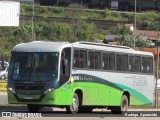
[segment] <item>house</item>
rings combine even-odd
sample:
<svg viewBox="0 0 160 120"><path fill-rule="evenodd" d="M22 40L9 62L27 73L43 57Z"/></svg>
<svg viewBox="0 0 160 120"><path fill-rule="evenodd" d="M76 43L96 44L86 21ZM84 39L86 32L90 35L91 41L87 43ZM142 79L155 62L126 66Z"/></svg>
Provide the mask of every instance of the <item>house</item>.
<svg viewBox="0 0 160 120"><path fill-rule="evenodd" d="M156 31L144 30L137 30L133 32L134 35L143 36L147 36L147 40L149 40L153 42L154 44L159 46L160 42L160 31Z"/></svg>

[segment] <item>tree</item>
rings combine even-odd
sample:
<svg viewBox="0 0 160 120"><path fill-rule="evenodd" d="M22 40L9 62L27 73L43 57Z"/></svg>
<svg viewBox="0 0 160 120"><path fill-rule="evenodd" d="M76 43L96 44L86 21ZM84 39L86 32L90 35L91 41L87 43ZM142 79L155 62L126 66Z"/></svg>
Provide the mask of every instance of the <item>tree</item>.
<svg viewBox="0 0 160 120"><path fill-rule="evenodd" d="M127 45L128 42L128 45L130 41L131 42L129 38L131 37L128 37L132 35L132 33L129 28L127 28L123 25L117 24L119 25L110 29L112 30L110 30L112 34L114 34L118 35L118 41L119 45L123 45L121 46L126 45Z"/></svg>

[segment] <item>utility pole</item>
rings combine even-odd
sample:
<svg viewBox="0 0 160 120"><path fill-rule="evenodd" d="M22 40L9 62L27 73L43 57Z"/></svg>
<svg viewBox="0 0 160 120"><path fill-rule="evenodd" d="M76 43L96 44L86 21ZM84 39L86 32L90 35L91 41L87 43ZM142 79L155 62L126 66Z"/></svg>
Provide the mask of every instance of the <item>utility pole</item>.
<svg viewBox="0 0 160 120"><path fill-rule="evenodd" d="M157 60L156 73L156 78L155 91L155 107L158 108L158 93L157 84L159 76L159 69L158 71L159 67L159 47L157 47Z"/></svg>
<svg viewBox="0 0 160 120"><path fill-rule="evenodd" d="M134 25L134 32L136 32L136 31L137 27L136 29L137 23L136 17L137 9L137 0L135 0L135 12ZM135 37L134 40L134 50L136 47L135 42L136 44Z"/></svg>

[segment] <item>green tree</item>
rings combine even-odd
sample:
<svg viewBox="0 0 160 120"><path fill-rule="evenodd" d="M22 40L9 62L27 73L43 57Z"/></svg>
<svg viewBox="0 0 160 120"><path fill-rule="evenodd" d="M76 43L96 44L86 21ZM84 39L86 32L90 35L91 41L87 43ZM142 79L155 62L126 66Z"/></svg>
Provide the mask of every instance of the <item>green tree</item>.
<svg viewBox="0 0 160 120"><path fill-rule="evenodd" d="M96 27L92 22L91 24L83 21L79 21L77 25L74 29L75 31L75 36L79 39L77 40L84 41L91 41L95 39L96 35Z"/></svg>
<svg viewBox="0 0 160 120"><path fill-rule="evenodd" d="M130 41L131 42L129 38L130 35L131 37L132 31L131 33L130 29L127 28L123 25L119 25L118 23L118 26L111 28L110 31L113 35L114 34L118 35L118 41L119 45L127 45L128 42L128 45Z"/></svg>

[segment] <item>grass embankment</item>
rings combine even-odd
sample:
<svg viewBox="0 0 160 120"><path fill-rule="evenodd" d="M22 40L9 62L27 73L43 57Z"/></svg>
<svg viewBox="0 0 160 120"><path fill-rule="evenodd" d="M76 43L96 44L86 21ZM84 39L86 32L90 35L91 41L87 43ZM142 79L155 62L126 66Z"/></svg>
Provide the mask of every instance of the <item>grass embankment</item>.
<svg viewBox="0 0 160 120"><path fill-rule="evenodd" d="M49 6L45 6L35 5L35 14L36 16L49 17L57 17L68 18L85 19L105 20L117 21L121 21L123 22L126 21L135 23L134 22L134 12L126 12L112 11L107 9L101 10L94 9L78 8L71 8L61 7ZM160 28L156 25L159 25L160 23L160 14L155 11L147 11L145 12L137 13L137 20L138 26L136 27L143 29L151 29L156 30ZM32 15L32 7L31 5L21 4L21 15Z"/></svg>

